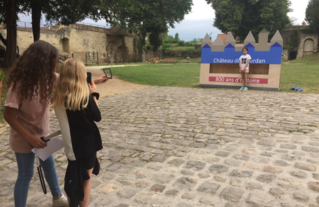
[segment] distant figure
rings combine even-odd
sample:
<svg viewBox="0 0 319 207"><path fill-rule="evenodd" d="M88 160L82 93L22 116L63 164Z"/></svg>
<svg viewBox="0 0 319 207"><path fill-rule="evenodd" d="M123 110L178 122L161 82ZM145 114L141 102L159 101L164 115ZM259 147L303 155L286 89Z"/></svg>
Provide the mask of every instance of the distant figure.
<svg viewBox="0 0 319 207"><path fill-rule="evenodd" d="M187 57L187 63L190 63L190 57Z"/></svg>
<svg viewBox="0 0 319 207"><path fill-rule="evenodd" d="M243 54L239 59L239 72L241 73L242 81L242 88L241 86L240 90L248 90L247 85L247 78L249 71L249 66L251 58L251 57L248 53L248 47L247 49L246 47L242 49Z"/></svg>

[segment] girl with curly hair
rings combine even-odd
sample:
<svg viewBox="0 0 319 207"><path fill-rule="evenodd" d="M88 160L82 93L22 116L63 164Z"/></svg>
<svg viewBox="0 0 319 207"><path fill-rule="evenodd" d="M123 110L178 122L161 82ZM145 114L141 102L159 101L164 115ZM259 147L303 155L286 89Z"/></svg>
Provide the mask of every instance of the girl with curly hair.
<svg viewBox="0 0 319 207"><path fill-rule="evenodd" d="M59 76L55 71L58 60L58 50L50 44L44 41L39 40L30 45L30 46L17 61L11 70L8 81L8 89L7 98L5 103L4 118L10 126L10 134L9 145L15 153L18 167L18 177L15 184L14 191L14 197L15 207L25 207L27 199L28 191L33 172L35 155L31 152L32 146L36 148L44 148L47 144L39 138L49 135L49 114L50 102L52 91L58 84ZM53 206L68 206L67 199L61 192L58 182L53 155L41 162L46 180L49 185L53 199ZM107 78L101 79L97 82L105 82Z"/></svg>

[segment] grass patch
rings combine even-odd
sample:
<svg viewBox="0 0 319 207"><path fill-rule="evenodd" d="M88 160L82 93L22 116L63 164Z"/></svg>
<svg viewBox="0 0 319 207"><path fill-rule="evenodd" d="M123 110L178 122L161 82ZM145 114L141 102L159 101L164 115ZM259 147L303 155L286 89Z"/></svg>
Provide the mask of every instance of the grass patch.
<svg viewBox="0 0 319 207"><path fill-rule="evenodd" d="M309 56L305 56L301 58L296 59L290 62L293 63L303 63L318 62L319 60L319 53L315 53L315 54Z"/></svg>
<svg viewBox="0 0 319 207"><path fill-rule="evenodd" d="M186 62L184 59L179 59L179 63L175 64L145 64L134 67L112 68L113 75L118 77L121 79L132 82L156 86L165 86L188 87L197 87L199 84L200 64L194 62L199 59L194 58L192 63L189 64L180 62L182 60ZM319 94L319 88L317 87L319 84L319 66L316 61L304 63L292 61L294 62L283 63L282 66L280 91L298 93L289 89L293 86L301 87L305 90L301 93L312 93Z"/></svg>
<svg viewBox="0 0 319 207"><path fill-rule="evenodd" d="M282 65L281 80L281 85L280 83L281 91L292 91L289 89L293 86L301 87L305 90L301 93L314 93L319 94L319 87L318 89L319 81L319 67L317 62L312 62L310 61L303 63L299 60L297 61L293 61L289 63L285 64Z"/></svg>
<svg viewBox="0 0 319 207"><path fill-rule="evenodd" d="M136 67L129 67L129 66L118 68L112 68L112 72L114 76L116 76L121 79L132 82L140 84L152 85L159 86L166 86L189 87L194 87L198 86L200 70L200 64L193 63L195 64L189 63L191 64L148 64L140 65Z"/></svg>

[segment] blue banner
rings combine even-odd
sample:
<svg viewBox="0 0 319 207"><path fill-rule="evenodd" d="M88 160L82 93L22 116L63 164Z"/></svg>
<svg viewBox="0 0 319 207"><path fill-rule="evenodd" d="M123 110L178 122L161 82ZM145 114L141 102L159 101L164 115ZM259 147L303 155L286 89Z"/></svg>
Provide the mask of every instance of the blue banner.
<svg viewBox="0 0 319 207"><path fill-rule="evenodd" d="M225 48L223 52L212 51L211 47L207 44L202 48L201 61L201 63L218 64L239 64L239 57L243 54L242 51L235 51L235 47L231 44L228 44ZM249 49L248 53L251 57L252 58L250 63L253 64L281 64L282 62L282 54L283 48L280 44L276 42L271 46L269 51L255 51L255 47L250 43L245 46Z"/></svg>

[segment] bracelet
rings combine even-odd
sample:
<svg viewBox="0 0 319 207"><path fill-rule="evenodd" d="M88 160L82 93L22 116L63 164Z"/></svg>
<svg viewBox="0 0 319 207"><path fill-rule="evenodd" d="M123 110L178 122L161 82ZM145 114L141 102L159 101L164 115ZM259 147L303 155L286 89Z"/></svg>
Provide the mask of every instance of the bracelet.
<svg viewBox="0 0 319 207"><path fill-rule="evenodd" d="M95 96L98 101L99 99L99 95L100 97L99 93L95 92L91 93L91 94L94 98Z"/></svg>

